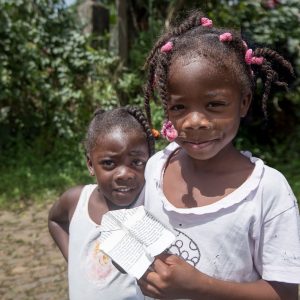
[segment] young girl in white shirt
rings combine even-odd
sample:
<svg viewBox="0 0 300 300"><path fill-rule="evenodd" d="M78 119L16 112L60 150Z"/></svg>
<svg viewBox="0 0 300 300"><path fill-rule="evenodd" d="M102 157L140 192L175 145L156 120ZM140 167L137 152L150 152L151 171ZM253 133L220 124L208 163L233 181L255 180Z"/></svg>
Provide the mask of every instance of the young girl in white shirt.
<svg viewBox="0 0 300 300"><path fill-rule="evenodd" d="M265 48L251 50L237 31L214 28L213 22L196 11L176 27L171 27L156 43L148 58L149 76L145 94L145 105L148 118L151 125L150 101L156 90L162 102L166 120L161 133L172 143L149 160L146 167L145 207L154 215L177 232L177 240L168 251L174 255L166 254L157 257L152 266L138 282L144 294L156 298L179 299L248 299L265 300L270 299L297 300L297 286L300 282L300 260L299 213L295 197L283 174L267 166L258 158L252 157L248 151L242 153L235 148L233 141L238 131L241 118L245 117L248 111L257 79L261 79L263 84L262 107L265 114L271 88L275 86L287 86L287 80L293 77L293 66L276 52Z"/></svg>
<svg viewBox="0 0 300 300"><path fill-rule="evenodd" d="M154 153L154 140L144 114L137 108L128 107L114 109L110 111L97 110L90 123L86 135L85 144L87 166L91 176L96 176L97 184L92 184L74 187L66 191L52 207L49 214L49 230L54 240L68 263L69 299L74 300L96 300L100 299L119 300L140 300L144 298L136 283L135 278L120 272L115 266L107 255L101 251L101 245L97 238L102 235L100 226L103 214L111 210L134 207L142 204L140 196L144 186L144 171L147 160Z"/></svg>

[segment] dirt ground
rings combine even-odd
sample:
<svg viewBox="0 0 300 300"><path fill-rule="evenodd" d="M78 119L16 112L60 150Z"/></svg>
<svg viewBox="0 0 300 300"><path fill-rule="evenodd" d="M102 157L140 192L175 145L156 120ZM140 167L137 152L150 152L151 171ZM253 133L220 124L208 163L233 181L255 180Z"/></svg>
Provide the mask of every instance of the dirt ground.
<svg viewBox="0 0 300 300"><path fill-rule="evenodd" d="M51 203L40 205L34 205L19 213L7 211L0 211L0 300L68 300L67 281L67 265L65 261L49 235L47 227L47 216ZM300 300L300 288L298 300Z"/></svg>
<svg viewBox="0 0 300 300"><path fill-rule="evenodd" d="M0 211L0 296L0 300L32 300L36 299L43 300L68 300L67 285L67 265L59 251L54 244L48 232L47 225L47 218L48 210L51 204L34 205L19 213L6 211Z"/></svg>

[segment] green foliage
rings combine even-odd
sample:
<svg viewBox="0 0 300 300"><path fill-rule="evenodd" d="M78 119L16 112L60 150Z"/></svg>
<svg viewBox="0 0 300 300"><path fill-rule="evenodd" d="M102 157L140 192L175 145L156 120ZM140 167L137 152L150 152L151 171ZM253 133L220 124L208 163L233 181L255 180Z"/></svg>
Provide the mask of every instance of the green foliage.
<svg viewBox="0 0 300 300"><path fill-rule="evenodd" d="M6 150L13 140L17 141L21 137L30 144L37 139L45 141L43 147L46 153L52 151L57 137L72 138L87 122L93 109L98 106L110 107L117 105L117 97L111 80L113 71L118 61L105 50L97 51L90 47L88 37L81 34L71 14L64 6L63 0L41 0L37 1L29 0L12 1L8 0L0 0L0 120L1 148ZM12 135L17 135L17 139L12 139Z"/></svg>
<svg viewBox="0 0 300 300"><path fill-rule="evenodd" d="M266 1L240 0L211 0L207 1L177 0L168 0L128 1L131 25L129 63L126 68L121 68L117 57L106 49L93 49L90 45L94 37L83 35L76 19L76 4L70 10L65 7L63 0L0 0L0 170L1 174L0 191L0 206L6 205L16 202L47 198L61 192L69 186L90 181L85 165L82 149L79 145L92 112L96 107L111 108L119 105L123 96L131 104L143 107L143 87L145 83L145 74L143 67L146 56L165 25L169 24L171 18L193 8L202 8L215 24L226 27L242 28L243 35L251 41L250 45L256 44L273 48L290 60L295 68L296 75L300 74L300 29L299 25L300 5L299 0L281 0L272 10L266 6ZM300 130L298 122L300 115L300 82L298 76L289 93L277 93L272 97L273 105L269 106L270 115L269 126L264 128L262 121L253 121L242 128L236 143L240 149L248 149L285 174L300 200L299 171L300 163L299 152ZM161 106L153 102L151 106L153 115L153 124L156 129L160 129L163 118ZM107 0L101 2L111 10L111 23L116 24L116 14L115 1ZM159 140L156 148L160 149L166 145L165 141Z"/></svg>
<svg viewBox="0 0 300 300"><path fill-rule="evenodd" d="M55 201L61 193L71 186L90 183L95 181L90 177L85 163L83 148L78 146L79 143L69 141L66 143L65 139L57 139L53 152L47 155L42 155L36 150L19 141L15 148L14 156L6 155L0 155L0 162L1 181L0 188L0 208L20 208L34 202Z"/></svg>

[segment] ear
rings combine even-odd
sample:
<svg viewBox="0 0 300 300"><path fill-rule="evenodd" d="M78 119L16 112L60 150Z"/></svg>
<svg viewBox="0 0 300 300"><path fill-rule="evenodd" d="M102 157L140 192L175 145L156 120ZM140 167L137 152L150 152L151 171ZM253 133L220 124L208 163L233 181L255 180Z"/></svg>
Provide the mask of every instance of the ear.
<svg viewBox="0 0 300 300"><path fill-rule="evenodd" d="M240 113L240 117L244 117L246 116L252 101L252 93L250 92L246 93L248 94L244 94L241 102Z"/></svg>
<svg viewBox="0 0 300 300"><path fill-rule="evenodd" d="M87 154L86 158L86 162L90 175L93 176L95 175L93 165L91 160L89 156Z"/></svg>

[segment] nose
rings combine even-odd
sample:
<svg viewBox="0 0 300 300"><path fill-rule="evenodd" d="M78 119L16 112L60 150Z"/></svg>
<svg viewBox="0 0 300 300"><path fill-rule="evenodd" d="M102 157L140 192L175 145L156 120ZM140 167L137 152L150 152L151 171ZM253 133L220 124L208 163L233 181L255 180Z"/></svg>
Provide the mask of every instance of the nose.
<svg viewBox="0 0 300 300"><path fill-rule="evenodd" d="M120 166L117 171L115 175L115 180L118 181L124 181L133 180L135 177L135 172L130 168L126 166Z"/></svg>
<svg viewBox="0 0 300 300"><path fill-rule="evenodd" d="M183 124L183 128L186 129L210 129L212 126L211 122L207 117L206 115L200 112L194 111L189 114L186 117Z"/></svg>

